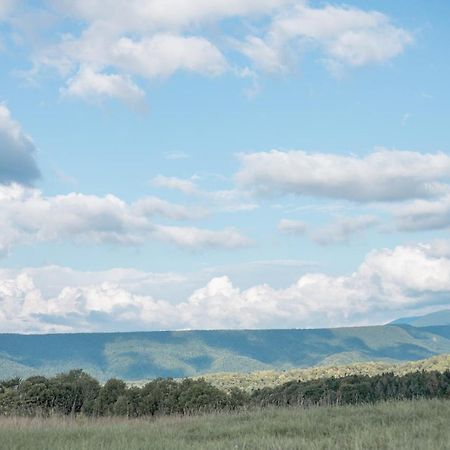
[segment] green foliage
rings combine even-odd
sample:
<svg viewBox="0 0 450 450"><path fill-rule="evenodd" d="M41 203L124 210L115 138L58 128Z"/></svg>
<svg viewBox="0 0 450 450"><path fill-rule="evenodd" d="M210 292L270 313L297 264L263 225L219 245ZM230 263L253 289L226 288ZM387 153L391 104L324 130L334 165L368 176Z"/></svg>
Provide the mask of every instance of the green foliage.
<svg viewBox="0 0 450 450"><path fill-rule="evenodd" d="M103 416L109 416L123 413L123 398L126 398L126 384L122 380L112 379L107 381L105 385L100 390L94 404L94 410L96 415Z"/></svg>
<svg viewBox="0 0 450 450"><path fill-rule="evenodd" d="M80 370L73 370L66 374L61 374L51 378L40 376L34 376L22 381L12 380L0 382L0 415L67 415L100 416L104 417L119 416L133 417L176 414L188 414L211 411L230 410L243 406L249 402L249 396L239 391L228 393L224 392L201 379L199 380L186 379L180 382L170 379L159 378L148 383L141 388L135 387L128 387L124 381L117 379L110 379L102 386L94 379Z"/></svg>
<svg viewBox="0 0 450 450"><path fill-rule="evenodd" d="M291 381L278 386L259 389L249 394L235 388L228 392L218 389L203 379L185 379L178 382L172 379L156 379L139 388L135 386L128 387L124 381L117 379L110 379L102 386L95 380L78 369L65 374L61 374L51 378L40 376L33 376L18 383L9 381L1 383L2 391L0 395L0 415L47 416L57 414L108 417L117 416L136 417L175 414L179 415L196 414L214 411L232 410L251 407L286 406L340 405L366 403L389 400L424 398L450 398L450 371L414 372L399 376L389 372L374 376L362 375L354 375L338 378L334 377L305 381Z"/></svg>
<svg viewBox="0 0 450 450"><path fill-rule="evenodd" d="M291 381L305 381L336 377L336 378L354 375L365 376L363 375L373 376L385 373L393 373L397 375L402 375L413 372L422 371L434 371L443 372L450 369L450 355L441 355L423 360L401 363L370 362L342 365L331 365L302 369L301 368L285 370L269 370L246 373L225 373L207 374L203 376L205 380L222 390L229 392L233 389L239 389L248 392L267 387L275 387Z"/></svg>
<svg viewBox="0 0 450 450"><path fill-rule="evenodd" d="M420 398L450 398L450 371L441 372L415 372L399 376L392 373L387 373L371 377L354 375L340 378L328 378L303 382L293 381L274 388L266 388L254 391L251 396L252 403L261 406L273 405L278 406L297 406L328 405L332 404L339 405L367 403L372 403L377 401L413 399Z"/></svg>

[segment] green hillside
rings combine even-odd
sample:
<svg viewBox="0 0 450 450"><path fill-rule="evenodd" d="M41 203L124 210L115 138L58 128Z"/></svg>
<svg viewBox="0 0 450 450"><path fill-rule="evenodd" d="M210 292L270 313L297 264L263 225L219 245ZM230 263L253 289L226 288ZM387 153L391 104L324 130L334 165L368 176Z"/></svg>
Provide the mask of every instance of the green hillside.
<svg viewBox="0 0 450 450"><path fill-rule="evenodd" d="M32 335L0 334L0 378L38 374L50 375L75 368L82 368L101 380L116 376L126 380L139 380L157 377L181 377L220 372L250 372L274 369L286 369L370 361L383 361L392 362L424 359L436 355L450 352L450 326L416 328L406 325L388 325L383 326L329 329L293 330L257 330L107 333Z"/></svg>
<svg viewBox="0 0 450 450"><path fill-rule="evenodd" d="M268 387L271 388L293 381L306 381L323 379L332 377L337 378L355 375L360 376L373 376L380 375L384 373L393 373L400 376L410 373L423 371L427 372L436 371L441 373L450 369L450 355L439 355L427 359L414 361L402 362L391 362L377 361L338 365L322 366L318 366L310 368L300 368L284 370L271 370L259 371L248 373L217 373L202 375L205 380L221 390L230 391L234 388L238 388L247 392Z"/></svg>
<svg viewBox="0 0 450 450"><path fill-rule="evenodd" d="M447 309L424 315L420 316L407 317L398 319L390 323L390 325L405 324L417 327L442 326L450 325L450 310Z"/></svg>

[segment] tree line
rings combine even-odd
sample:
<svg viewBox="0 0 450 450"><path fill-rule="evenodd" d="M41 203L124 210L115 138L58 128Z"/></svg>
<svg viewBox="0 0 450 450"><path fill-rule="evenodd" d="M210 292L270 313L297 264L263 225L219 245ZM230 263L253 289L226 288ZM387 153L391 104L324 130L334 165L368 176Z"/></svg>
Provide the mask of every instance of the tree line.
<svg viewBox="0 0 450 450"><path fill-rule="evenodd" d="M399 376L389 373L373 376L356 375L339 378L330 378L307 381L292 381L276 387L259 389L249 393L236 389L226 392L219 389L202 379L184 379L180 381L160 378L151 381L141 387L127 385L123 380L111 379L102 385L94 378L81 370L74 370L54 377L34 376L23 380L18 378L0 381L0 415L82 415L98 417L107 416L143 417L148 416L178 414L192 414L211 411L232 410L248 407L287 406L303 407L317 405L338 405L368 403L387 400L397 400L423 398L450 398L450 371L442 372L415 372Z"/></svg>

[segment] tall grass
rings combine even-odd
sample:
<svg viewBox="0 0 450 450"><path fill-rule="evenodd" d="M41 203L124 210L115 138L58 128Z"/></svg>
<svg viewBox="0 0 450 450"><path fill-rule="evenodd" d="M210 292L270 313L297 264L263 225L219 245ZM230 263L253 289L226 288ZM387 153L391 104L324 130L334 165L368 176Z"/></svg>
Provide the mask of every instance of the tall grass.
<svg viewBox="0 0 450 450"><path fill-rule="evenodd" d="M372 405L337 407L318 407L306 409L286 408L242 411L238 413L211 414L198 416L168 417L129 420L116 418L90 419L81 417L21 418L0 418L0 448L11 450L62 450L85 449L93 450L192 449L315 449L426 449L435 450L450 448L450 428L447 421L450 416L450 402L443 400L419 400L414 401L389 402Z"/></svg>

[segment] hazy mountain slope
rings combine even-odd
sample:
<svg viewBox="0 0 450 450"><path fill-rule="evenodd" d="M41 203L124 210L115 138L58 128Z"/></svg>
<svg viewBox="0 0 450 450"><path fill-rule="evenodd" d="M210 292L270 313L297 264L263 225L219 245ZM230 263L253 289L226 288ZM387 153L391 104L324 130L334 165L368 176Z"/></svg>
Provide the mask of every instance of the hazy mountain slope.
<svg viewBox="0 0 450 450"><path fill-rule="evenodd" d="M406 324L418 327L441 326L445 326L450 325L450 310L442 310L436 312L420 316L408 317L401 318L394 321L389 324L391 325Z"/></svg>
<svg viewBox="0 0 450 450"><path fill-rule="evenodd" d="M0 379L17 375L26 376L33 373L52 374L74 368L82 368L101 379L112 377L134 380L162 376L182 377L215 372L246 372L276 368L281 369L374 360L399 361L423 359L437 354L450 353L450 327L415 328L407 325L390 325L386 326L329 329L295 330L257 330L110 333L33 335L0 334Z"/></svg>

